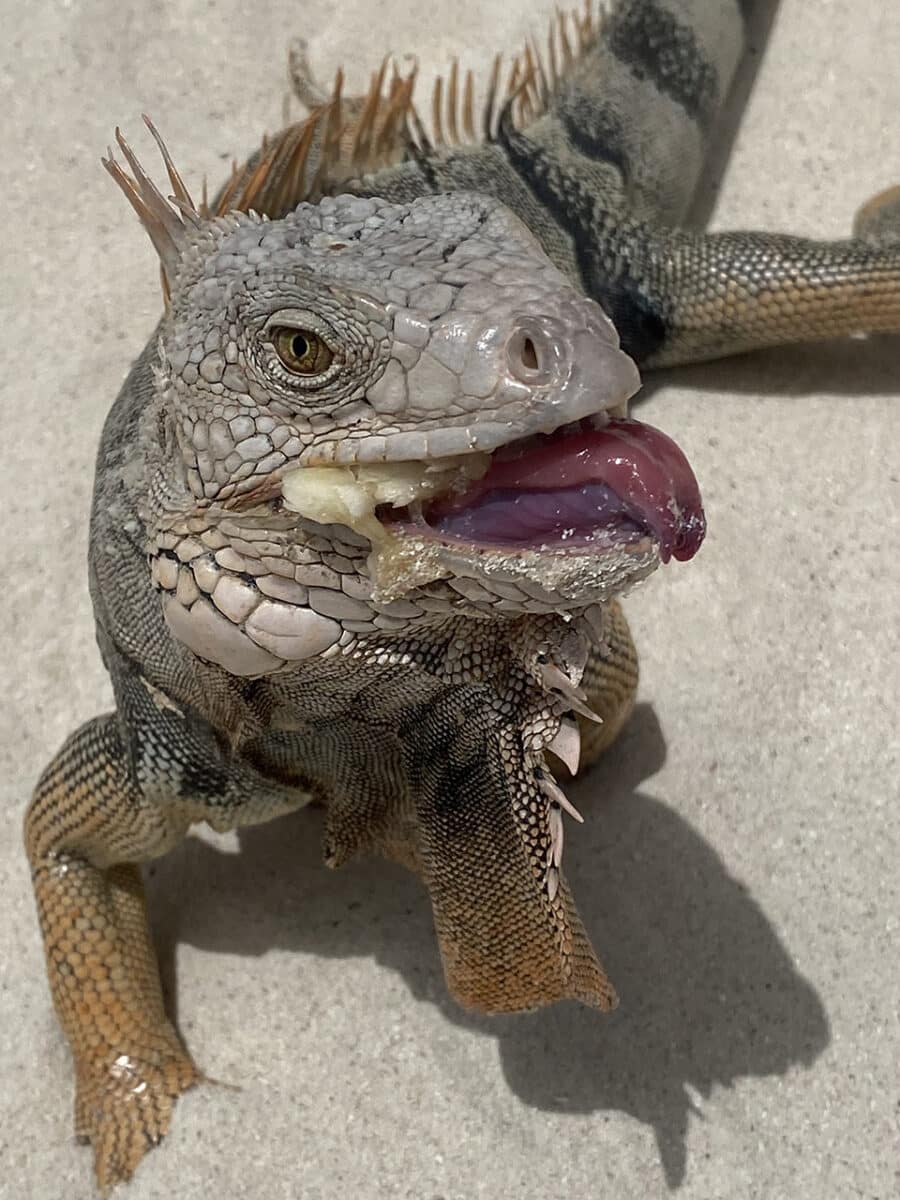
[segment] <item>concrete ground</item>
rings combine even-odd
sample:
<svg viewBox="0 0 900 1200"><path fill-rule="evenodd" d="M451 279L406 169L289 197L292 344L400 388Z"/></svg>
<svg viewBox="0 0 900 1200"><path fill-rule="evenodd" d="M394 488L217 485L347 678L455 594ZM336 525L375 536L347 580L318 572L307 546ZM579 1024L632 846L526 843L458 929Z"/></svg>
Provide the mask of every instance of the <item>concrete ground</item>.
<svg viewBox="0 0 900 1200"><path fill-rule="evenodd" d="M194 837L151 871L152 914L167 983L186 1042L209 1073L242 1089L203 1088L180 1103L172 1134L122 1195L148 1197L407 1197L421 1200L524 1197L843 1198L900 1196L898 701L898 346L889 340L765 354L656 380L640 414L678 437L704 486L711 535L696 562L664 571L628 602L644 661L641 707L621 745L573 794L590 821L569 838L568 868L583 914L623 999L612 1019L567 1004L526 1018L487 1020L464 1015L446 997L423 891L400 869L369 861L330 875L318 862L319 817L309 813L232 838ZM464 0L442 5L315 0L183 0L140 5L101 0L3 5L2 78L6 169L2 304L5 460L2 502L5 696L2 725L4 835L0 852L0 1196L44 1200L91 1195L89 1153L70 1138L71 1066L49 1003L18 825L34 776L67 732L110 701L93 638L83 559L94 449L104 414L161 303L151 249L97 160L119 121L153 161L138 113L151 112L191 182L222 179L230 158L280 121L286 40L302 33L324 77L343 61L353 84L389 49L416 50L426 77L457 52L476 65L544 20L551 3ZM784 0L714 213L716 226L759 226L841 237L859 201L899 178L900 5Z"/></svg>

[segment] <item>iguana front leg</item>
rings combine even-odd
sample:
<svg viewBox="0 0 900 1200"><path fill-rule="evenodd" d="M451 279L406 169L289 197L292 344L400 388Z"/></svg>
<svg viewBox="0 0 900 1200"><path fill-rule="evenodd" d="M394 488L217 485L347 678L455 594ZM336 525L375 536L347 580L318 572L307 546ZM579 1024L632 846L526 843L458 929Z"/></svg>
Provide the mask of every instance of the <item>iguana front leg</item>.
<svg viewBox="0 0 900 1200"><path fill-rule="evenodd" d="M594 953L560 869L562 815L542 788L543 767L530 756L515 725L501 720L474 688L446 689L416 719L407 769L416 803L420 870L431 899L447 985L460 1004L485 1012L511 1012L532 1009L567 997L607 1010L617 1003L615 992Z"/></svg>
<svg viewBox="0 0 900 1200"><path fill-rule="evenodd" d="M177 1097L204 1079L165 1013L155 951L149 933L138 863L164 854L184 836L190 824L204 820L219 830L270 819L307 803L310 794L300 786L274 786L249 765L224 760L212 731L196 716L154 692L137 675L128 682L138 740L123 745L120 718L111 714L90 720L68 739L42 776L25 819L25 836L53 1000L73 1055L76 1076L75 1135L92 1143L97 1181L103 1192L131 1177L144 1154L166 1134Z"/></svg>
<svg viewBox="0 0 900 1200"><path fill-rule="evenodd" d="M97 1182L103 1191L130 1177L142 1157L167 1132L175 1099L203 1078L165 1014L156 960L148 929L142 884L136 862L164 853L182 835L187 824L144 800L136 787L119 735L115 716L109 715L90 721L69 738L42 776L25 820L25 840L31 867L53 1001L74 1057L76 1078L75 1134L93 1144Z"/></svg>

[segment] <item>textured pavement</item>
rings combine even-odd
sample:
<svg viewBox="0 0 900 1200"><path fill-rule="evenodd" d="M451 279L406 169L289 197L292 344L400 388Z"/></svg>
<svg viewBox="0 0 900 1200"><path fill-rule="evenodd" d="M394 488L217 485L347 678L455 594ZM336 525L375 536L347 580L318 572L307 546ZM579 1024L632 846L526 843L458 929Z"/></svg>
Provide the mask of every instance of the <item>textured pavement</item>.
<svg viewBox="0 0 900 1200"><path fill-rule="evenodd" d="M900 347L889 339L767 354L654 379L639 414L678 437L702 481L711 533L696 561L661 572L628 602L643 659L642 703L622 744L572 794L589 821L568 839L567 866L583 915L623 1000L612 1019L567 1004L526 1018L487 1020L465 1015L446 998L423 891L401 869L366 861L332 875L319 864L320 817L308 813L230 838L195 836L151 871L152 915L168 987L185 1040L210 1075L242 1089L204 1088L180 1103L171 1136L143 1165L125 1197L410 1198L417 1200L531 1197L827 1198L900 1196L900 815L898 811L898 479ZM90 1197L89 1153L71 1141L71 1066L49 1003L19 829L21 812L37 772L68 731L110 702L93 637L83 560L94 451L105 409L155 321L160 299L150 246L97 161L118 122L153 161L138 113L151 112L190 182L222 179L231 158L280 121L287 38L304 34L324 78L342 61L356 85L388 49L417 51L426 80L456 52L475 65L544 20L551 5L472 0L424 7L315 0L118 3L110 0L50 0L3 7L2 90L4 155L3 288L2 660L4 667L0 945L0 1196L41 1200ZM900 5L878 1L784 0L715 207L714 224L843 236L860 201L900 178Z"/></svg>

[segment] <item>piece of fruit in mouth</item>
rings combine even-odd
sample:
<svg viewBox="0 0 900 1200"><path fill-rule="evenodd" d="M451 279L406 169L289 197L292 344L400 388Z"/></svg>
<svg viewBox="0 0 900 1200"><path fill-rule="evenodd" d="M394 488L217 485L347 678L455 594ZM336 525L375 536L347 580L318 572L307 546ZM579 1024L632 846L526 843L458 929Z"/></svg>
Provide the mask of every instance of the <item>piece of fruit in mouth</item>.
<svg viewBox="0 0 900 1200"><path fill-rule="evenodd" d="M698 483L683 453L671 439L653 427L629 418L616 418L596 428L589 420L500 448L491 456L473 455L426 464L392 463L346 468L300 468L284 477L282 484L285 506L316 520L348 523L374 540L389 533L419 534L452 545L590 553L655 540L662 561L690 559L698 550L706 530Z"/></svg>

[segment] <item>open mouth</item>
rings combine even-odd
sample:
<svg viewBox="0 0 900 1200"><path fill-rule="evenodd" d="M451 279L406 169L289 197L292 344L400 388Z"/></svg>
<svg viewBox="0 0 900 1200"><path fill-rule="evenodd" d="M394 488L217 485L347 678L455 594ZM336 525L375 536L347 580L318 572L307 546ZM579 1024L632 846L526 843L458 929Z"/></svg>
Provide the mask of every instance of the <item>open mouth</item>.
<svg viewBox="0 0 900 1200"><path fill-rule="evenodd" d="M561 426L550 434L537 434L502 445L492 453L475 452L423 462L407 460L327 466L301 466L285 473L280 480L282 506L318 523L348 526L370 539L376 560L387 543L480 550L541 552L562 560L568 555L603 557L608 552L657 549L660 561L687 560L697 552L705 534L705 520L697 481L681 449L660 430L630 418L600 414Z"/></svg>
<svg viewBox="0 0 900 1200"><path fill-rule="evenodd" d="M400 508L383 503L374 510L378 520L390 531L418 533L451 544L467 543L481 547L591 553L632 545L653 538L662 561L690 559L697 552L705 534L705 520L697 481L683 453L671 439L653 427L633 419L615 418L600 425L589 419L562 427L549 435L537 435L495 450L484 474L445 494Z"/></svg>

